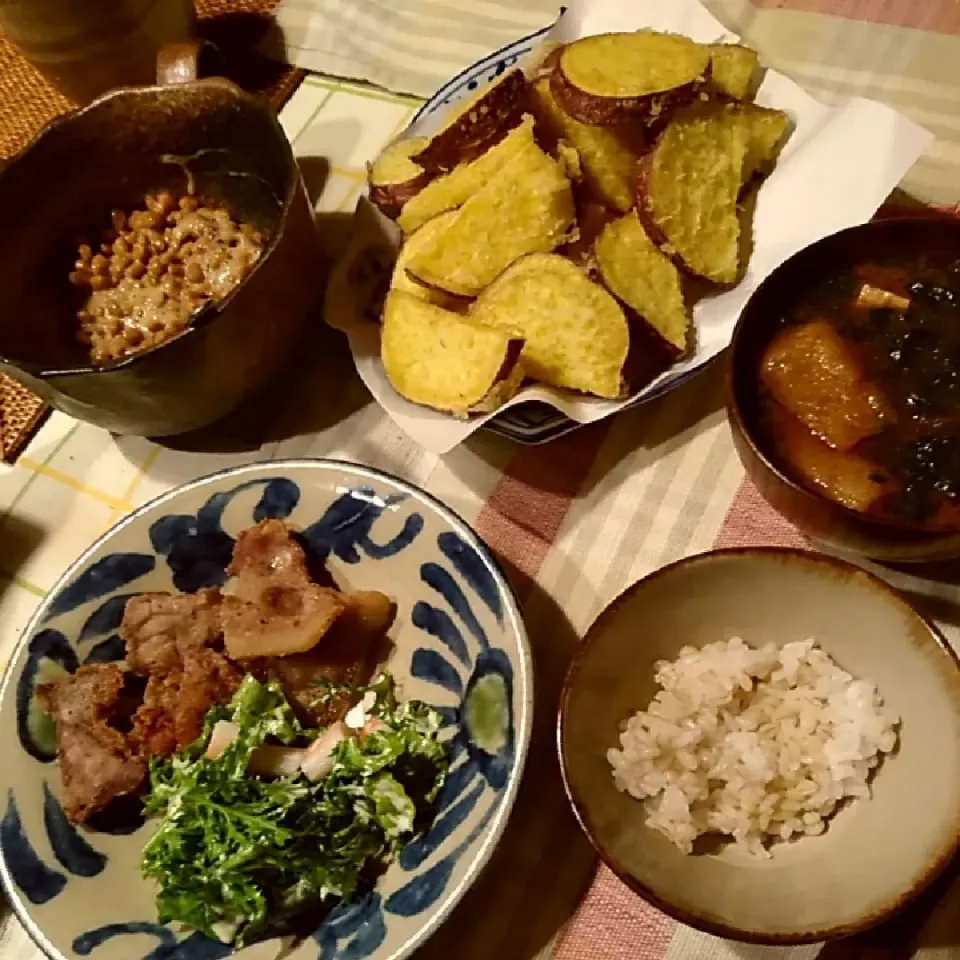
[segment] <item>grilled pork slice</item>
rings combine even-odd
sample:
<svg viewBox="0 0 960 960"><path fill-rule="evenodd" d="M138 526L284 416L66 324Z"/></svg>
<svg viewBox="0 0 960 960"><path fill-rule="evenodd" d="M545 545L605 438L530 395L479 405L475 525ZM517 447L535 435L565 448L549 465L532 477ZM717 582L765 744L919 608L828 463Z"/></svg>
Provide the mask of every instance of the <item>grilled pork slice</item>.
<svg viewBox="0 0 960 960"><path fill-rule="evenodd" d="M739 275L740 225L738 202L750 140L749 130L737 106L713 102L691 105L678 112L660 136L653 150L641 160L638 169L637 211L648 233L677 263L691 273L721 284L734 283Z"/></svg>
<svg viewBox="0 0 960 960"><path fill-rule="evenodd" d="M520 69L514 69L505 73L475 94L464 103L457 106L446 123L413 158L418 165L432 173L447 172L465 161L469 161L481 155L505 136L507 132L520 123L524 109L527 86L526 78Z"/></svg>
<svg viewBox="0 0 960 960"><path fill-rule="evenodd" d="M326 690L324 680L334 684L356 686L368 682L377 664L383 658L386 635L396 616L396 605L383 594L372 590L343 593L344 611L320 643L305 653L253 661L248 664L252 672L262 678L271 676L277 679L302 721L324 727L342 718L354 703L355 696L348 690Z"/></svg>
<svg viewBox="0 0 960 960"><path fill-rule="evenodd" d="M293 587L307 586L314 583L305 551L282 520L268 519L242 531L237 537L227 572L233 579L230 590L233 596L246 602L258 603L265 591L278 585Z"/></svg>
<svg viewBox="0 0 960 960"><path fill-rule="evenodd" d="M426 302L408 293L394 290L387 295L383 317L381 355L387 378L398 393L412 402L465 417L471 413L495 409L511 398L520 386L525 372L519 362L523 342L508 332L491 328Z"/></svg>
<svg viewBox="0 0 960 960"><path fill-rule="evenodd" d="M524 344L520 362L529 376L542 382L611 399L619 398L624 392L623 369L630 346L629 327L622 309L605 289L592 281L568 259L555 254L532 254L519 260L485 291L472 307L470 316L478 322L521 338Z"/></svg>
<svg viewBox="0 0 960 960"><path fill-rule="evenodd" d="M180 665L169 671L150 674L142 703L134 715L131 740L144 756L168 756L178 748L192 743L201 733L205 716L211 707L228 703L242 682L243 673L220 652L205 647L185 652Z"/></svg>
<svg viewBox="0 0 960 960"><path fill-rule="evenodd" d="M549 252L573 236L576 220L571 184L562 163L552 158L532 141L527 143L478 191L465 202L449 225L410 259L407 269L418 281L461 296L476 296L514 262L528 253Z"/></svg>
<svg viewBox="0 0 960 960"><path fill-rule="evenodd" d="M125 674L115 663L83 665L76 672L55 683L41 685L36 689L40 704L53 719L56 729L57 757L62 783L62 806L70 822L82 823L104 808L115 798L133 793L139 789L147 773L146 763L119 727L129 722L131 706L125 694Z"/></svg>
<svg viewBox="0 0 960 960"><path fill-rule="evenodd" d="M410 234L427 222L445 212L459 208L474 194L480 190L514 155L534 145L534 117L527 116L499 143L473 160L461 162L452 170L432 182L407 202L396 221L405 234Z"/></svg>
<svg viewBox="0 0 960 960"><path fill-rule="evenodd" d="M266 589L257 603L245 602L234 596L225 596L222 611L222 621L225 646L228 654L234 660L244 660L264 656L285 656L306 651L318 644L344 610L338 591L315 585L291 587L277 585Z"/></svg>
<svg viewBox="0 0 960 960"><path fill-rule="evenodd" d="M151 593L132 597L126 604L120 632L126 643L127 663L132 671L148 678L142 702L133 717L130 741L142 756L169 756L177 747L189 744L200 734L204 715L211 706L227 703L241 682L243 674L222 655L222 598L218 589L209 588L195 593Z"/></svg>
<svg viewBox="0 0 960 960"><path fill-rule="evenodd" d="M645 323L662 346L667 358L674 361L689 350L690 315L686 305L679 273L672 261L656 247L640 223L634 211L624 216L608 224L595 243L595 256L600 275L605 285L633 314L637 322Z"/></svg>
<svg viewBox="0 0 960 960"><path fill-rule="evenodd" d="M551 92L549 79L545 77L535 82L531 89L531 108L538 121L538 132L542 128L553 142L566 141L577 151L588 188L595 197L614 210L625 212L632 208L634 201L635 168L637 159L646 149L645 137L640 123L631 122L610 126L601 126L582 123L568 115L559 105Z"/></svg>
<svg viewBox="0 0 960 960"><path fill-rule="evenodd" d="M340 594L336 589L315 584L311 578L305 552L282 521L267 520L242 532L238 538L228 572L234 579L231 593L224 597L221 616L224 641L228 655L237 661L266 656L283 656L303 652L317 644L344 609Z"/></svg>
<svg viewBox="0 0 960 960"><path fill-rule="evenodd" d="M429 142L425 137L404 138L388 146L368 168L369 199L387 216L395 220L407 202L415 196L434 178L410 157L417 153Z"/></svg>
<svg viewBox="0 0 960 960"><path fill-rule="evenodd" d="M665 114L693 98L709 77L710 51L684 36L650 31L602 34L582 38L564 47L551 76L551 88L561 107L573 118L587 124L610 124L633 118L654 124Z"/></svg>
<svg viewBox="0 0 960 960"><path fill-rule="evenodd" d="M181 666L183 656L187 651L220 645L220 591L214 588L200 590L196 594L178 593L145 593L132 597L127 601L119 631L126 644L126 659L131 670L141 675L168 672Z"/></svg>

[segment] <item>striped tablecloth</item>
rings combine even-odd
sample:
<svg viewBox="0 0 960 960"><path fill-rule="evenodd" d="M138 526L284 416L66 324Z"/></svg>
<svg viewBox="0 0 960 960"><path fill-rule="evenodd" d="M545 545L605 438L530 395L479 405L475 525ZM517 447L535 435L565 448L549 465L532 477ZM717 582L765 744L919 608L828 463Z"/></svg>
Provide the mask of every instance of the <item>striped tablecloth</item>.
<svg viewBox="0 0 960 960"><path fill-rule="evenodd" d="M458 510L502 557L520 595L535 651L539 699L534 746L516 814L491 868L439 934L419 954L425 960L697 960L900 960L960 960L960 886L866 937L822 948L772 949L727 943L680 926L630 893L594 861L566 806L554 756L552 711L570 652L599 610L632 581L671 560L721 544L800 543L797 533L770 511L744 481L722 410L722 369L716 365L669 396L540 448L522 448L486 433L441 459L416 447L373 405L352 370L346 347L334 334L321 331L322 343L284 396L256 422L228 423L190 451L108 434L55 413L15 467L0 467L0 656L8 657L32 611L75 556L120 516L171 486L232 464L280 457L335 456L370 464L419 484ZM889 101L932 130L940 138L903 184L911 197L949 207L960 201L960 0L711 0L712 11L762 50L766 60L825 97L864 94ZM367 160L408 121L417 101L353 84L310 76L281 116L317 202L324 237L332 253L341 248ZM899 577L896 582L926 603L954 638L960 620L960 593L950 584ZM1 960L39 960L39 953L9 915L0 928Z"/></svg>

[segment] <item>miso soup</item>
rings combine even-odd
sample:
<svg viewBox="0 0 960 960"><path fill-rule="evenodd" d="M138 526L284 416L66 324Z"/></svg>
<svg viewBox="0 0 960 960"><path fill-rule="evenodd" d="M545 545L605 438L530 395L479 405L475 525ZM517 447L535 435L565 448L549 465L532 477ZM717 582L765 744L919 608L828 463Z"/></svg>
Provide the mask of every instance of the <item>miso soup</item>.
<svg viewBox="0 0 960 960"><path fill-rule="evenodd" d="M912 263L867 262L839 271L804 296L803 303L792 310L762 354L759 365L761 424L784 469L796 482L847 507L893 524L935 530L960 530L960 260L954 254L918 254Z"/></svg>

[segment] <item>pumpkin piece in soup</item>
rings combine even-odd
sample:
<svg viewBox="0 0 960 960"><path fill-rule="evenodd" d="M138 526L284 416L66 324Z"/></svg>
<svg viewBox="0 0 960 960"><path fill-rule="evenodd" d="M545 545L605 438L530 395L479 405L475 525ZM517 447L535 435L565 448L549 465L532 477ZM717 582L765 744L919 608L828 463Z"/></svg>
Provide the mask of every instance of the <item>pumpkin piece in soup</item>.
<svg viewBox="0 0 960 960"><path fill-rule="evenodd" d="M787 327L773 339L762 358L760 373L763 383L777 401L819 438L838 451L848 451L862 440L880 432L896 419L894 411L877 387L866 380L855 355L835 329L826 320L815 320L802 325Z"/></svg>
<svg viewBox="0 0 960 960"><path fill-rule="evenodd" d="M867 512L881 497L891 492L895 484L891 477L876 465L860 455L833 449L807 429L804 424L783 411L777 411L773 434L781 458L789 465L795 478L805 486L852 510Z"/></svg>

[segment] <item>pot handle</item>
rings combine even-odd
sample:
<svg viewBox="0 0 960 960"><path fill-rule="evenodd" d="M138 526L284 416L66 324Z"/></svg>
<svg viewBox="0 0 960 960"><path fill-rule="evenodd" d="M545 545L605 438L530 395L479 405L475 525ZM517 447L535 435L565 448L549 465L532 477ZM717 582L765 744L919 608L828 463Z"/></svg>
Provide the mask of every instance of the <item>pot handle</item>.
<svg viewBox="0 0 960 960"><path fill-rule="evenodd" d="M214 75L224 74L224 62L219 49L208 40L194 39L166 44L157 52L156 73L157 84L162 86L193 82L203 74Z"/></svg>

